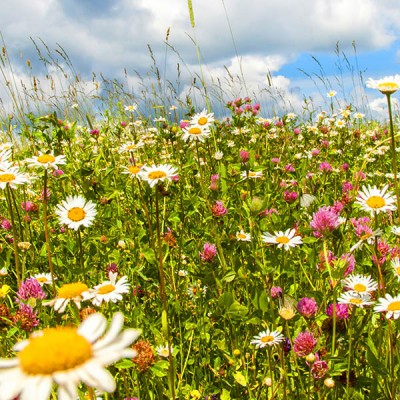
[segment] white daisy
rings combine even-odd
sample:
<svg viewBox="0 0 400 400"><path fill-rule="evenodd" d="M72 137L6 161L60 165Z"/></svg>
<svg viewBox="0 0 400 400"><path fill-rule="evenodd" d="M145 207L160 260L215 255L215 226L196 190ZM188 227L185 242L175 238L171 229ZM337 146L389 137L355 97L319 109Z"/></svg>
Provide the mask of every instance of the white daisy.
<svg viewBox="0 0 400 400"><path fill-rule="evenodd" d="M71 229L78 230L80 226L88 227L88 226L92 225L96 215L96 207L94 203L90 201L86 201L82 196L68 196L62 203L57 205L55 212L59 217L60 221L59 220L60 224L65 224Z"/></svg>
<svg viewBox="0 0 400 400"><path fill-rule="evenodd" d="M399 236L400 236L400 226L392 226L391 231L394 235Z"/></svg>
<svg viewBox="0 0 400 400"><path fill-rule="evenodd" d="M173 353L173 348L172 346L168 347L168 345L160 345L158 346L157 346L155 350L156 350L157 354L161 357L167 358L170 356L168 355Z"/></svg>
<svg viewBox="0 0 400 400"><path fill-rule="evenodd" d="M42 286L46 284L52 284L52 278L50 273L40 273L33 275L33 278L37 280L40 285ZM56 279L55 277L54 279Z"/></svg>
<svg viewBox="0 0 400 400"><path fill-rule="evenodd" d="M160 165L144 166L140 173L140 178L148 182L151 188L160 182L167 180L171 180L173 176L177 175L177 170L173 166L166 164L162 164Z"/></svg>
<svg viewBox="0 0 400 400"><path fill-rule="evenodd" d="M381 93L386 94L392 94L396 92L396 91L400 89L400 75L396 75L394 76L387 76L381 79L375 80L371 78L367 79L366 86L369 88L376 89L380 91Z"/></svg>
<svg viewBox="0 0 400 400"><path fill-rule="evenodd" d="M107 393L114 392L117 387L113 377L105 367L125 357L136 357L136 352L130 346L139 336L141 332L135 329L127 329L122 332L124 317L122 313L115 313L107 330L107 320L102 314L96 313L88 316L79 327L63 326L48 328L34 334L29 339L21 341L14 346L14 350L18 352L16 358L10 359L0 359L0 399L5 400L11 400L18 397L22 400L32 399L39 400L46 400L50 397L53 384L58 384L58 398L64 400L75 400L78 394L77 389L81 382Z"/></svg>
<svg viewBox="0 0 400 400"><path fill-rule="evenodd" d="M362 308L366 306L374 304L374 301L371 301L371 296L368 292L360 293L352 291L348 292L342 293L340 297L338 299L338 303L340 304L344 304L353 305Z"/></svg>
<svg viewBox="0 0 400 400"><path fill-rule="evenodd" d="M400 283L400 259L397 257L396 257L391 260L391 266L394 274L397 278Z"/></svg>
<svg viewBox="0 0 400 400"><path fill-rule="evenodd" d="M284 232L282 231L276 232L275 231L273 235L269 233L264 233L261 238L266 243L274 244L278 244L278 248L284 247L285 250L289 250L291 246L292 248L300 244L302 244L302 240L300 236L296 236L296 229L288 229Z"/></svg>
<svg viewBox="0 0 400 400"><path fill-rule="evenodd" d="M124 110L128 112L133 113L137 110L137 106L138 107L136 103L133 103L135 104L125 106L124 109Z"/></svg>
<svg viewBox="0 0 400 400"><path fill-rule="evenodd" d="M94 287L91 291L93 295L92 301L93 305L100 306L102 302L106 303L111 302L115 303L120 300L122 300L122 294L129 292L130 285L127 281L127 277L124 276L116 282L117 273L109 272L109 279Z"/></svg>
<svg viewBox="0 0 400 400"><path fill-rule="evenodd" d="M205 297L208 287L204 285L202 288L199 283L194 283L194 284L189 287L188 287L187 291L188 295L192 300L196 300L200 297Z"/></svg>
<svg viewBox="0 0 400 400"><path fill-rule="evenodd" d="M210 136L210 131L208 127L204 127L200 125L190 125L187 127L182 130L183 131L182 140L186 141L197 140L204 143L204 139Z"/></svg>
<svg viewBox="0 0 400 400"><path fill-rule="evenodd" d="M360 294L373 292L377 290L378 286L377 282L373 280L371 276L366 276L357 274L355 275L349 275L341 282L346 290Z"/></svg>
<svg viewBox="0 0 400 400"><path fill-rule="evenodd" d="M239 241L244 241L249 242L251 241L251 237L250 233L247 233L242 230L240 230L240 231L236 233L236 239Z"/></svg>
<svg viewBox="0 0 400 400"><path fill-rule="evenodd" d="M241 173L241 177L244 179L255 179L262 178L263 176L263 172L261 171L253 172L255 171L244 171Z"/></svg>
<svg viewBox="0 0 400 400"><path fill-rule="evenodd" d="M39 152L39 155L31 158L26 159L25 161L29 166L34 167L42 167L46 169L52 168L54 169L58 169L58 165L61 165L66 164L66 159L64 155L62 155L54 156L52 152L48 154Z"/></svg>
<svg viewBox="0 0 400 400"><path fill-rule="evenodd" d="M123 165L123 169L122 174L128 174L130 178L138 178L140 177L141 165L137 164L135 165L131 165L127 167Z"/></svg>
<svg viewBox="0 0 400 400"><path fill-rule="evenodd" d="M327 97L331 98L335 96L337 93L336 91L332 90L331 90L327 93Z"/></svg>
<svg viewBox="0 0 400 400"><path fill-rule="evenodd" d="M268 329L266 330L261 332L256 336L254 336L250 343L256 345L256 348L263 348L267 346L273 346L283 341L284 337L280 332L276 331L271 331Z"/></svg>
<svg viewBox="0 0 400 400"><path fill-rule="evenodd" d="M79 282L74 282L76 283L65 284L61 286L58 290L57 297L49 301L42 303L47 306L53 306L55 311L62 313L64 312L68 304L73 301L79 310L81 307L81 302L90 299L93 295L86 284Z"/></svg>
<svg viewBox="0 0 400 400"><path fill-rule="evenodd" d="M362 236L358 242L350 248L350 253L359 248L366 242L366 243L370 244L374 243L374 239L377 237L381 236L383 233L382 229L378 228L370 233L368 233Z"/></svg>
<svg viewBox="0 0 400 400"><path fill-rule="evenodd" d="M24 184L29 182L29 179L23 174L19 171L18 167L13 167L8 163L3 163L2 166L7 168L0 169L0 188L5 189L7 185L14 189L19 185Z"/></svg>
<svg viewBox="0 0 400 400"><path fill-rule="evenodd" d="M211 124L215 121L214 114L212 113L207 113L206 109L202 109L204 110L199 113L193 115L190 121L190 125L193 126L197 125L204 128L209 128Z"/></svg>
<svg viewBox="0 0 400 400"><path fill-rule="evenodd" d="M380 191L376 186L372 187L368 185L367 188L365 185L362 189L358 194L357 199L355 203L359 204L363 210L370 212L372 214L382 212L392 211L396 210L395 199L396 198L387 192L388 186L389 185L385 185Z"/></svg>
<svg viewBox="0 0 400 400"><path fill-rule="evenodd" d="M381 298L378 300L378 304L374 307L374 311L377 312L386 312L386 318L388 319L393 317L394 319L398 319L400 316L400 295L393 297L389 294L386 294L385 297Z"/></svg>
<svg viewBox="0 0 400 400"><path fill-rule="evenodd" d="M12 149L5 149L0 151L0 163L8 162L12 155Z"/></svg>
<svg viewBox="0 0 400 400"><path fill-rule="evenodd" d="M128 152L133 152L140 148L144 146L144 142L140 141L136 143L134 142L128 142L121 145L119 149L119 153L122 154Z"/></svg>

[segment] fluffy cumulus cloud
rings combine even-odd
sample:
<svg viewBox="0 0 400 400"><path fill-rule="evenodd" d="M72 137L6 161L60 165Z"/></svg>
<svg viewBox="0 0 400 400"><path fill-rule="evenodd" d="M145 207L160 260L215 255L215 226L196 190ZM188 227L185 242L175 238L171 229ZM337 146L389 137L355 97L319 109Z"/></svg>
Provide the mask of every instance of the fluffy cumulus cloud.
<svg viewBox="0 0 400 400"><path fill-rule="evenodd" d="M350 48L355 41L359 53L371 52L389 47L400 35L400 10L397 0L386 0L383 8L381 0L271 0L267 3L263 0L244 1L240 0L192 0L195 25L194 30L191 25L186 0L30 0L3 0L0 21L6 46L18 66L16 70L20 75L27 74L23 66L27 59L31 60L37 74L47 74L45 58L52 57L63 65L70 62L63 57L66 53L73 66L85 80L90 80L92 72L116 79L128 76L128 82L133 85L142 84L134 76L138 73L144 76L154 62L163 77L167 77L172 81L177 77L177 64L183 87L191 84L194 78L203 74L205 81L217 82L233 92L237 91L236 87L232 88L231 77L243 78L252 91L262 87L279 87L292 96L292 101L298 103L301 99L296 88L299 83L279 72L286 64L295 62L298 55L303 53L332 52L338 41L343 49ZM41 53L42 61L38 56L37 51L30 37L34 40Z"/></svg>

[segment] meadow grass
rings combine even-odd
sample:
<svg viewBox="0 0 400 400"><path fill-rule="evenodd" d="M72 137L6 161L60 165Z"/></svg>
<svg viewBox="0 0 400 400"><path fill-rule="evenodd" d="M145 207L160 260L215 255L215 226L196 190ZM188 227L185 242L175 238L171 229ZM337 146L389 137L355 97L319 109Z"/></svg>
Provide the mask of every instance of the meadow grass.
<svg viewBox="0 0 400 400"><path fill-rule="evenodd" d="M118 311L124 314L124 327L141 329L140 337L128 343L137 351L136 357L121 357L106 364L116 384L115 392L101 394L92 388L107 389L99 380L82 379L86 384L76 384L78 398L131 399L394 399L398 397L399 349L398 345L400 258L397 186L394 177L397 119L392 124L368 119L362 79L354 83L357 103L348 102L338 96L327 97L326 109L320 109L306 98L302 116L287 110L278 114L256 96L228 97L237 90L236 82L245 91L243 77L228 77L233 93L217 82L206 83L204 75L192 79L192 91L183 100L179 95L179 66L175 85L163 77L151 52L153 65L147 77L138 76L144 87L140 93L132 93L124 83L94 75L91 85L81 79L62 47L57 49L57 58L44 43L35 43L40 59L49 71L47 83L37 81L30 64L32 88L17 83L5 46L1 58L1 73L12 98L13 112L2 113L3 137L0 145L1 285L0 296L1 358L17 357L21 365L52 376L59 370L79 368L83 360L70 360L64 349L43 348L45 364L24 361L13 345L50 326L78 326L93 313L101 313L109 322ZM0 384L4 388L10 380L4 360L0 364ZM327 92L334 87L321 72L310 77L324 83ZM57 398L55 386L50 398ZM281 99L268 100L282 105ZM175 51L167 42L165 49Z"/></svg>

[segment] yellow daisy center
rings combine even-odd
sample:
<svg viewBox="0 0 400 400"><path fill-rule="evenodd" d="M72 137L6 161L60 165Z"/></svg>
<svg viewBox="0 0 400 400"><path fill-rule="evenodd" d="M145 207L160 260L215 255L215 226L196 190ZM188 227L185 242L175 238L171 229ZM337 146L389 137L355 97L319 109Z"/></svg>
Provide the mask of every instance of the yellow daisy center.
<svg viewBox="0 0 400 400"><path fill-rule="evenodd" d="M128 150L133 150L137 148L137 146L133 144L129 145L126 146L126 150L130 151Z"/></svg>
<svg viewBox="0 0 400 400"><path fill-rule="evenodd" d="M198 120L198 124L203 126L203 125L207 124L208 120L207 118L203 116L202 118L201 116Z"/></svg>
<svg viewBox="0 0 400 400"><path fill-rule="evenodd" d="M48 154L44 154L39 156L38 155L37 160L40 163L46 164L44 163L53 163L55 161L55 157L52 155Z"/></svg>
<svg viewBox="0 0 400 400"><path fill-rule="evenodd" d="M290 242L289 238L285 236L279 236L281 237L276 237L276 242L282 244L286 244Z"/></svg>
<svg viewBox="0 0 400 400"><path fill-rule="evenodd" d="M361 299L355 298L351 298L349 301L350 303L355 304L360 304L364 301Z"/></svg>
<svg viewBox="0 0 400 400"><path fill-rule="evenodd" d="M163 349L160 351L160 355L166 357L169 355L168 349Z"/></svg>
<svg viewBox="0 0 400 400"><path fill-rule="evenodd" d="M45 277L36 277L38 278L34 278L38 281L36 282L43 283L47 282L47 278Z"/></svg>
<svg viewBox="0 0 400 400"><path fill-rule="evenodd" d="M81 295L84 291L88 290L88 286L86 284L79 282L76 283L66 284L59 288L58 293L58 297L61 298L69 299L74 298Z"/></svg>
<svg viewBox="0 0 400 400"><path fill-rule="evenodd" d="M151 179L161 179L166 177L168 175L163 171L152 171L148 174L148 178Z"/></svg>
<svg viewBox="0 0 400 400"><path fill-rule="evenodd" d="M55 328L49 328L43 331L43 335L29 339L29 343L18 355L21 368L27 375L50 375L57 372L70 370L81 365L87 361L92 357L92 348L90 343L82 336L78 334L76 328L68 327L59 327Z"/></svg>
<svg viewBox="0 0 400 400"><path fill-rule="evenodd" d="M238 239L246 239L247 237L247 235L242 233L238 233L237 236Z"/></svg>
<svg viewBox="0 0 400 400"><path fill-rule="evenodd" d="M396 267L398 268L395 268L395 270L398 276L399 275L400 277L400 267Z"/></svg>
<svg viewBox="0 0 400 400"><path fill-rule="evenodd" d="M248 176L253 177L257 175L255 172L249 171Z"/></svg>
<svg viewBox="0 0 400 400"><path fill-rule="evenodd" d="M364 284L358 283L354 285L354 290L358 292L362 292L366 291L367 287Z"/></svg>
<svg viewBox="0 0 400 400"><path fill-rule="evenodd" d="M271 335L265 335L267 336L263 336L260 340L261 342L266 343L272 342L274 339L275 338Z"/></svg>
<svg viewBox="0 0 400 400"><path fill-rule="evenodd" d="M391 303L390 303L387 308L388 311L400 311L400 301L395 301Z"/></svg>
<svg viewBox="0 0 400 400"><path fill-rule="evenodd" d="M4 174L0 174L0 182L11 182L15 180L16 178L17 177L13 174L9 173L2 173Z"/></svg>
<svg viewBox="0 0 400 400"><path fill-rule="evenodd" d="M380 196L372 196L366 200L366 203L370 208L377 209L384 207L386 203L384 199Z"/></svg>
<svg viewBox="0 0 400 400"><path fill-rule="evenodd" d="M140 172L140 168L137 166L129 166L129 168L128 168L130 173L135 175Z"/></svg>
<svg viewBox="0 0 400 400"><path fill-rule="evenodd" d="M382 92L394 92L398 90L399 88L398 84L394 82L385 82L377 85L378 90L379 90Z"/></svg>
<svg viewBox="0 0 400 400"><path fill-rule="evenodd" d="M200 128L196 127L193 127L188 130L188 132L189 134L194 135L199 135L203 132L202 131Z"/></svg>
<svg viewBox="0 0 400 400"><path fill-rule="evenodd" d="M82 208L78 207L74 207L69 210L68 211L68 218L73 221L76 222L82 221L85 218L86 214L86 213Z"/></svg>
<svg viewBox="0 0 400 400"><path fill-rule="evenodd" d="M107 284L105 285L100 287L97 291L98 294L107 294L113 292L115 290L115 286L111 284Z"/></svg>

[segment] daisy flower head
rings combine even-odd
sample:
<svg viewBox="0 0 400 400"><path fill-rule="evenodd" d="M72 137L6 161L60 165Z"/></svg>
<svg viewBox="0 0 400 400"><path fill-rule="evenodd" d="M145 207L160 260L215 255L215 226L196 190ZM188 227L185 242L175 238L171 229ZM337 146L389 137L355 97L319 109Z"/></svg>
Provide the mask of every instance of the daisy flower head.
<svg viewBox="0 0 400 400"><path fill-rule="evenodd" d="M125 165L123 168L122 174L126 174L129 175L130 178L137 178L137 180L140 176L140 174L142 166L138 164L134 165L131 165L127 167Z"/></svg>
<svg viewBox="0 0 400 400"><path fill-rule="evenodd" d="M54 307L54 310L60 313L63 313L70 302L73 301L79 310L81 307L81 302L90 299L93 295L86 284L79 282L74 282L76 283L65 284L61 286L58 290L57 297L42 304Z"/></svg>
<svg viewBox="0 0 400 400"><path fill-rule="evenodd" d="M129 292L130 285L127 281L127 277L125 275L117 281L117 273L109 272L109 279L94 287L92 291L91 291L93 295L92 300L93 305L100 306L103 302L106 303L111 302L115 303L120 300L122 300L122 294Z"/></svg>
<svg viewBox="0 0 400 400"><path fill-rule="evenodd" d="M66 159L64 155L60 155L56 156L55 157L53 153L47 153L49 154L39 152L39 155L37 156L26 159L25 162L31 167L42 167L46 169L59 169L58 166L66 164Z"/></svg>
<svg viewBox="0 0 400 400"><path fill-rule="evenodd" d="M397 278L400 283L400 259L397 257L396 257L391 260L391 266L394 274Z"/></svg>
<svg viewBox="0 0 400 400"><path fill-rule="evenodd" d="M38 273L32 276L34 277L32 278L36 279L38 283L42 286L46 284L50 285L51 283L52 285L52 278L50 273ZM56 279L55 277L54 279Z"/></svg>
<svg viewBox="0 0 400 400"><path fill-rule="evenodd" d="M186 142L193 140L197 140L201 142L204 142L205 138L206 138L210 136L210 131L208 127L207 126L195 125L190 125L184 128L183 127L183 132L182 139Z"/></svg>
<svg viewBox="0 0 400 400"><path fill-rule="evenodd" d="M342 304L353 305L362 308L366 306L374 304L374 303L375 302L371 301L371 296L368 292L360 293L352 291L342 293L340 297L338 299L338 304Z"/></svg>
<svg viewBox="0 0 400 400"><path fill-rule="evenodd" d="M302 244L302 239L300 236L296 236L296 229L287 229L284 233L283 231L275 232L274 235L266 232L262 235L262 239L265 243L276 244L278 245L278 248L284 248L284 250L288 250L292 247Z"/></svg>
<svg viewBox="0 0 400 400"><path fill-rule="evenodd" d="M251 234L247 233L242 230L240 230L240 231L236 233L236 238L238 241L242 241L249 242L251 241Z"/></svg>
<svg viewBox="0 0 400 400"><path fill-rule="evenodd" d="M334 97L337 93L336 91L332 90L331 90L327 93L327 97L330 98Z"/></svg>
<svg viewBox="0 0 400 400"><path fill-rule="evenodd" d="M132 329L122 330L124 317L122 313L115 313L107 330L107 320L101 313L95 313L88 316L79 327L67 326L59 326L45 329L34 333L31 337L16 344L13 349L17 352L17 357L10 359L0 359L0 384L1 400L11 400L17 398L25 399L46 400L50 397L53 385L58 384L58 398L65 400L75 400L78 396L77 387L82 383L106 393L115 392L116 384L113 377L105 367L125 357L135 357L136 353L130 346L140 335L140 330Z"/></svg>
<svg viewBox="0 0 400 400"><path fill-rule="evenodd" d="M124 108L124 110L128 112L133 113L137 110L138 105L135 103L134 103L130 105L126 105Z"/></svg>
<svg viewBox="0 0 400 400"><path fill-rule="evenodd" d="M244 179L258 179L263 177L263 172L261 171L244 171L241 173L241 177Z"/></svg>
<svg viewBox="0 0 400 400"><path fill-rule="evenodd" d="M81 226L85 227L89 227L93 222L97 213L95 204L89 200L90 201L86 201L82 196L68 196L62 203L57 205L55 212L59 217L59 223L67 225L71 229L78 230Z"/></svg>
<svg viewBox="0 0 400 400"><path fill-rule="evenodd" d="M193 116L190 121L190 125L194 126L195 125L206 128L209 128L211 124L215 121L214 114L215 113L207 113L207 109L203 109L201 112L194 115Z"/></svg>
<svg viewBox="0 0 400 400"><path fill-rule="evenodd" d="M173 353L173 348L172 346L168 347L168 345L158 345L155 350L160 357L167 358L170 356L168 355Z"/></svg>
<svg viewBox="0 0 400 400"><path fill-rule="evenodd" d="M388 185L385 185L380 191L376 186L372 187L369 185L363 187L361 191L358 194L357 199L355 203L359 204L363 210L369 212L373 214L381 212L393 211L396 210L395 197L388 192L387 193Z"/></svg>
<svg viewBox="0 0 400 400"><path fill-rule="evenodd" d="M391 230L391 234L392 233L397 236L400 236L400 226L392 226Z"/></svg>
<svg viewBox="0 0 400 400"><path fill-rule="evenodd" d="M24 184L29 182L29 179L23 174L19 171L18 167L13 167L8 163L6 164L4 163L1 165L7 168L0 169L0 188L4 190L8 184L10 188L15 189L19 185Z"/></svg>
<svg viewBox="0 0 400 400"><path fill-rule="evenodd" d="M120 146L119 151L120 154L126 153L130 153L135 151L140 148L144 146L144 143L140 141L138 142L127 142Z"/></svg>
<svg viewBox="0 0 400 400"><path fill-rule="evenodd" d="M270 331L268 328L267 330L260 332L258 335L254 336L250 343L255 344L257 349L263 348L267 346L273 346L278 344L284 340L284 337L280 332L276 331Z"/></svg>
<svg viewBox="0 0 400 400"><path fill-rule="evenodd" d="M145 181L147 181L151 188L156 185L160 182L162 182L166 180L171 181L173 177L177 175L177 170L173 166L166 164L159 164L161 165L144 166L140 173L140 178Z"/></svg>
<svg viewBox="0 0 400 400"><path fill-rule="evenodd" d="M386 294L385 297L381 298L378 300L378 304L375 305L374 310L376 312L386 312L386 317L387 319L391 318L398 319L400 316L400 295L398 295L394 297L389 294Z"/></svg>
<svg viewBox="0 0 400 400"><path fill-rule="evenodd" d="M347 291L359 294L363 294L373 292L377 290L378 286L377 282L373 280L371 276L368 276L356 274L357 275L348 275L342 282L344 287Z"/></svg>
<svg viewBox="0 0 400 400"><path fill-rule="evenodd" d="M379 90L382 94L386 94L389 95L394 93L398 90L400 89L400 75L395 75L393 76L387 76L381 79L375 80L371 78L367 79L366 86L369 88L375 89Z"/></svg>

